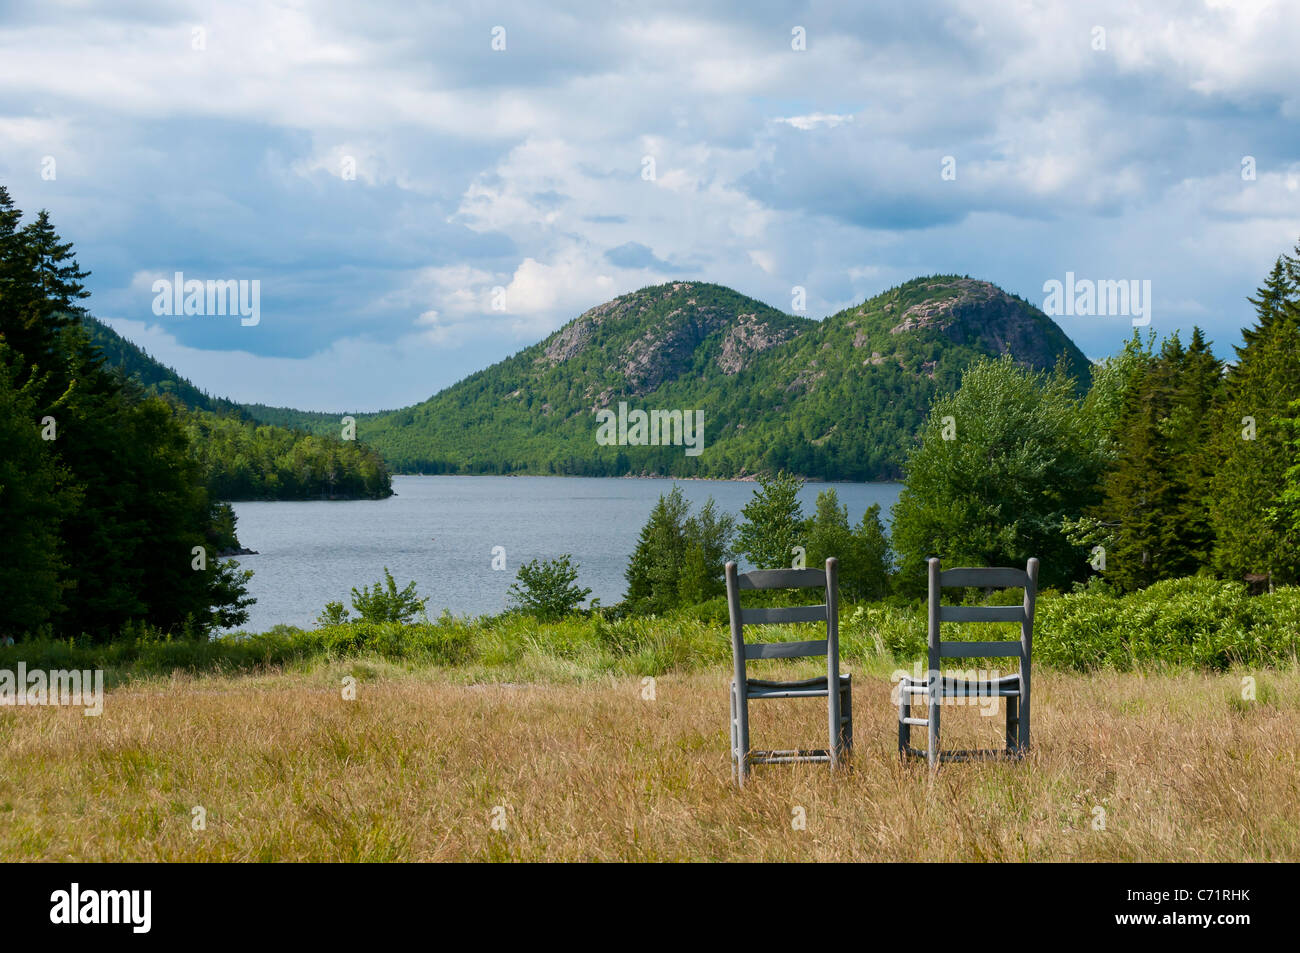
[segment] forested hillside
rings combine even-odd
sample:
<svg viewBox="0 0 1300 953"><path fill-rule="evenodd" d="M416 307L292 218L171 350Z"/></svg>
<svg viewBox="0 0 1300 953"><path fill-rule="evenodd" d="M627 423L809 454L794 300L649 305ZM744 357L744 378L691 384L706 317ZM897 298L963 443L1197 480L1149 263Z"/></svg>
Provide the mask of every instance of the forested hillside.
<svg viewBox="0 0 1300 953"><path fill-rule="evenodd" d="M1256 315L1226 368L1202 329L1194 328L1186 343L1178 333L1132 337L1125 350L1094 367L1092 389L1079 401L1056 375L1031 374L1005 360L978 364L964 374L958 390L935 401L918 449L910 456L891 536L900 566L898 578L915 592L923 591L925 560L937 555L964 565L1020 565L1032 555L1041 559L1043 585L1085 584L1110 592L1129 593L1188 577L1217 576L1234 584L1218 593L1238 599L1244 581L1257 591L1300 584L1300 249L1279 256L1251 302ZM1249 653L1249 617L1214 631L1196 651ZM1153 616L1130 651L1161 653L1186 635L1167 631L1157 636ZM1217 611L1208 598L1215 590L1186 582L1186 593L1207 598L1197 609L1205 617ZM1276 620L1294 644L1295 620ZM954 435L943 433L947 418L960 422Z"/></svg>
<svg viewBox="0 0 1300 953"><path fill-rule="evenodd" d="M201 464L212 496L219 500L384 498L392 494L389 470L375 449L354 440L342 440L339 416L317 415L330 421L323 433L313 434L257 420L237 403L207 394L90 315L81 318L92 345L98 349L106 364L146 393L164 398L174 409L189 434L194 455Z"/></svg>
<svg viewBox="0 0 1300 953"><path fill-rule="evenodd" d="M1028 303L985 282L953 275L916 279L821 321L790 316L722 286L680 281L627 294L588 311L541 342L442 391L422 404L385 414L358 416L358 435L376 447L395 471L434 473L547 473L606 476L633 474L738 477L781 468L811 478L866 480L897 478L934 395L956 389L962 372L975 358L1008 354L1025 367L1050 371L1060 362L1084 389L1090 374L1088 360L1051 319ZM602 446L596 442L597 411L622 403L630 409L702 411L705 429L703 453L688 457L681 446ZM338 418L295 417L292 410L245 408L255 416L322 428Z"/></svg>

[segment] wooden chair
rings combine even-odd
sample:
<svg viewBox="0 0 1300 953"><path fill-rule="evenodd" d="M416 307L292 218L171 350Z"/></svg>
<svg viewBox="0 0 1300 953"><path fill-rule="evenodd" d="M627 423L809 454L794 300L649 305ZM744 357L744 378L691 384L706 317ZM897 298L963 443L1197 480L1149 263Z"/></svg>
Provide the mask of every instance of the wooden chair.
<svg viewBox="0 0 1300 953"><path fill-rule="evenodd" d="M731 741L734 778L742 788L752 764L770 763L825 762L835 767L852 747L851 676L839 672L837 559L826 560L825 570L805 569L760 570L738 575L735 562L727 562L725 569L734 669L731 687ZM748 703L750 699L803 698L826 697L828 701L829 748L813 750L750 750ZM799 681L772 681L748 678L746 666L749 661L761 659L819 657L827 658L827 675ZM825 603L811 606L741 609L740 590L802 589L825 588ZM826 639L765 643L744 643L743 626L825 621Z"/></svg>
<svg viewBox="0 0 1300 953"><path fill-rule="evenodd" d="M955 568L941 571L939 558L928 560L928 671L925 679L903 676L898 693L899 749L901 757L926 757L931 767L942 761L951 761L1021 756L1030 745L1030 717L1032 634L1039 565L1038 558L1029 559L1026 568ZM1006 707L1006 750L940 752L940 709L944 699L959 697L972 698L1003 697ZM1017 657L1018 673L997 679L965 680L942 676L940 665L944 658L980 658L985 657ZM984 642L942 641L939 628L943 622L1020 622L1020 640ZM1023 606L942 606L940 599L942 588L972 587L1024 589ZM910 747L910 733L913 726L928 728L928 750L922 751ZM921 695L928 708L927 718L911 718L912 697Z"/></svg>

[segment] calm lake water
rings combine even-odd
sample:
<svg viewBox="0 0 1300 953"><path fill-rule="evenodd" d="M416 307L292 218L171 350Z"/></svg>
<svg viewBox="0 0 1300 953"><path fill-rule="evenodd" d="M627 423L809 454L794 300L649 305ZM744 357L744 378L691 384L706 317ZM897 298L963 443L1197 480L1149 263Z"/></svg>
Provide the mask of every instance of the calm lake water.
<svg viewBox="0 0 1300 953"><path fill-rule="evenodd" d="M469 476L398 476L392 482L397 495L384 501L235 503L241 544L259 554L240 558L241 567L254 570L249 592L257 598L245 630L262 631L280 622L309 627L328 601L350 602L350 589L380 581L386 565L401 587L414 578L433 618L445 608L457 615L493 614L506 608L507 591L519 566L534 558L552 558L568 552L580 567L579 582L606 606L621 599L625 586L623 575L640 531L658 497L672 488L674 480ZM833 485L855 525L870 504L879 502L886 515L897 500L902 484L806 484L801 495L805 513L812 514L817 492ZM694 507L712 496L723 511L738 514L751 497L756 483L687 480L677 483ZM505 547L506 571L491 569L493 547Z"/></svg>

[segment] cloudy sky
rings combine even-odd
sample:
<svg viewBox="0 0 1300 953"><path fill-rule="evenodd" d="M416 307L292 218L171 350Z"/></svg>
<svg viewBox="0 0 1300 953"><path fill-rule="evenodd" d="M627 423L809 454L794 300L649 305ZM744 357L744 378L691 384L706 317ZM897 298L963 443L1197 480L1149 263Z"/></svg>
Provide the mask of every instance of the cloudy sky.
<svg viewBox="0 0 1300 953"><path fill-rule="evenodd" d="M807 315L820 318L922 273L970 273L1041 305L1044 282L1066 277L1152 281L1152 329L1205 327L1225 356L1250 315L1244 299L1300 234L1300 2L1251 0L1055 3L1004 0L895 3L855 12L833 3L383 3L0 2L0 179L27 212L45 207L91 271L92 311L207 390L238 399L341 412L408 405L544 336L584 310L617 294L680 277L719 282L789 312L795 285L806 289ZM173 276L260 281L260 323L244 327L236 316L155 316L153 281ZM1128 317L1060 317L1058 321L1091 357L1112 353L1132 331Z"/></svg>

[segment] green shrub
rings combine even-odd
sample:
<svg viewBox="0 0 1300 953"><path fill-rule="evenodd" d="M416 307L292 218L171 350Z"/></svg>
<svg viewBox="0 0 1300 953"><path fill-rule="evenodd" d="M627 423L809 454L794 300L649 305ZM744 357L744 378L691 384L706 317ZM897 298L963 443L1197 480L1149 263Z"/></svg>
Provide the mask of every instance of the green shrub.
<svg viewBox="0 0 1300 953"><path fill-rule="evenodd" d="M544 620L556 620L575 610L591 593L590 588L581 588L575 585L578 575L578 569L571 561L571 555L565 554L556 559L544 561L533 560L519 567L516 582L511 585L509 593L513 605Z"/></svg>
<svg viewBox="0 0 1300 953"><path fill-rule="evenodd" d="M319 627L329 626L342 624L348 620L348 610L341 601L332 601L326 603L324 610L318 616L316 622Z"/></svg>
<svg viewBox="0 0 1300 953"><path fill-rule="evenodd" d="M925 658L927 642L925 607L910 606L902 607L872 604L857 606L841 625L841 656L863 658L875 655L891 655L900 662Z"/></svg>
<svg viewBox="0 0 1300 953"><path fill-rule="evenodd" d="M423 614L428 600L417 595L414 580L399 591L388 568L384 567L384 581L375 583L373 587L363 587L359 592L355 587L351 591L352 605L364 622L389 622L404 623L413 621L416 617ZM346 620L346 610L340 612L340 603L328 603L321 618L337 618L339 622Z"/></svg>
<svg viewBox="0 0 1300 953"><path fill-rule="evenodd" d="M1125 670L1138 666L1159 665L1189 666L1221 670L1236 664L1279 665L1296 659L1300 629L1300 588L1285 588L1261 597L1249 597L1243 585L1199 576L1161 581L1143 590L1120 597L1097 591L1040 599L1036 614L1034 660L1047 665L1084 671L1106 667Z"/></svg>
<svg viewBox="0 0 1300 953"><path fill-rule="evenodd" d="M394 660L412 659L443 665L459 665L472 660L475 656L473 627L465 623L445 617L437 623L414 623L353 621L320 628L306 635L318 651L334 656L351 656L372 653Z"/></svg>
<svg viewBox="0 0 1300 953"><path fill-rule="evenodd" d="M547 623L519 612L472 620L443 615L437 622L347 621L307 630L282 625L259 634L235 633L210 640L175 637L146 625L132 626L111 643L43 637L0 648L0 669L14 670L21 659L31 669L104 669L108 688L136 676L164 675L173 671L239 673L333 659L359 660L368 655L415 665L522 667L528 672L584 678L603 673L643 676L729 665L731 653L725 600L717 599L659 616L619 615L609 609ZM1300 648L1300 588L1284 588L1268 595L1248 597L1242 585L1197 577L1165 581L1123 597L1099 589L1063 595L1046 591L1038 601L1033 659L1043 667L1078 671L1170 667L1222 670L1232 666L1275 667L1296 663ZM841 613L841 655L856 661L889 659L908 667L926 656L926 609L924 603L892 600L844 607ZM1018 625L945 624L945 639L989 640L1018 637ZM816 638L816 626L773 626L749 639ZM973 602L985 597L974 589L965 595ZM1001 603L1016 599L993 594Z"/></svg>

